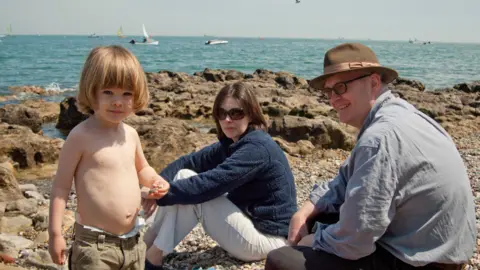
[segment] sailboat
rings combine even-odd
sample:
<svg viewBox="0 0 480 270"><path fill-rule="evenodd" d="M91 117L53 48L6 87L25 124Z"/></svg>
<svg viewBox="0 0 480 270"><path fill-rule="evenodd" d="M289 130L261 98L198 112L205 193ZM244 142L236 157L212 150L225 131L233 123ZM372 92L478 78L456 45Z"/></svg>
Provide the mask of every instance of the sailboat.
<svg viewBox="0 0 480 270"><path fill-rule="evenodd" d="M0 35L0 37L12 36L12 27L10 23L8 27L7 25L6 32L6 34L4 35Z"/></svg>
<svg viewBox="0 0 480 270"><path fill-rule="evenodd" d="M123 30L121 25L117 32L117 36L120 38L124 38L127 37L123 34Z"/></svg>
<svg viewBox="0 0 480 270"><path fill-rule="evenodd" d="M143 42L138 42L133 39L129 42L129 43L137 45L158 45L159 42L151 38L151 36L149 36L144 25L145 24L142 24L143 34L144 37Z"/></svg>

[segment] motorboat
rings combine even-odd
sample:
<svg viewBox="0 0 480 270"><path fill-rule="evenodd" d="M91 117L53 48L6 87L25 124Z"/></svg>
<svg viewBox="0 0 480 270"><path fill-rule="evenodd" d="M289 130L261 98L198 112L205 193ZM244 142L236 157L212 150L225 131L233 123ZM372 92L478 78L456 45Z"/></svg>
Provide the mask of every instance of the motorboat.
<svg viewBox="0 0 480 270"><path fill-rule="evenodd" d="M213 45L222 44L226 44L229 42L225 40L209 40L205 42L205 45Z"/></svg>

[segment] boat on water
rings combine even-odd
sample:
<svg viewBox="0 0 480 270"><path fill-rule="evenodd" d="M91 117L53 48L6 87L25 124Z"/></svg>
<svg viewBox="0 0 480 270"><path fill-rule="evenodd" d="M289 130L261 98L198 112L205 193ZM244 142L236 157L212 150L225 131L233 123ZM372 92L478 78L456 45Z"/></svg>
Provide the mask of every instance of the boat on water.
<svg viewBox="0 0 480 270"><path fill-rule="evenodd" d="M157 41L151 38L151 37L147 32L145 27L143 23L142 25L143 35L144 37L142 42L136 41L133 39L128 42L134 45L158 45L159 43L159 41Z"/></svg>
<svg viewBox="0 0 480 270"><path fill-rule="evenodd" d="M429 41L421 41L415 38L416 39L411 40L413 39L409 39L409 43L412 44L418 44L427 45L432 43Z"/></svg>
<svg viewBox="0 0 480 270"><path fill-rule="evenodd" d="M12 27L10 23L6 28L6 33L4 34L0 34L0 38L3 38L8 36L12 36Z"/></svg>
<svg viewBox="0 0 480 270"><path fill-rule="evenodd" d="M94 33L90 35L89 34L88 38L99 38L99 36Z"/></svg>
<svg viewBox="0 0 480 270"><path fill-rule="evenodd" d="M121 25L117 32L117 36L120 38L124 38L127 37L123 34L123 30Z"/></svg>
<svg viewBox="0 0 480 270"><path fill-rule="evenodd" d="M205 42L205 45L213 45L222 44L226 44L229 42L225 40L209 40Z"/></svg>

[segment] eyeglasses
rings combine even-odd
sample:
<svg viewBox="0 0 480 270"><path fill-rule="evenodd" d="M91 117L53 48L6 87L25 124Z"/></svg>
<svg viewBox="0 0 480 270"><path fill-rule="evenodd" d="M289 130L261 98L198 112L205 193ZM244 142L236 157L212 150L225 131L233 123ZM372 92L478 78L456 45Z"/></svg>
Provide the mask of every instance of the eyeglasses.
<svg viewBox="0 0 480 270"><path fill-rule="evenodd" d="M231 120L240 120L244 118L245 117L245 113L243 109L241 108L233 108L227 111L225 109L221 108L219 108L218 113L218 119L221 120L225 120L228 115Z"/></svg>
<svg viewBox="0 0 480 270"><path fill-rule="evenodd" d="M351 83L352 82L369 76L373 74L371 73L346 81L337 83L331 88L324 88L320 90L324 92L330 97L332 94L333 91L336 95L341 95L347 92L347 84Z"/></svg>

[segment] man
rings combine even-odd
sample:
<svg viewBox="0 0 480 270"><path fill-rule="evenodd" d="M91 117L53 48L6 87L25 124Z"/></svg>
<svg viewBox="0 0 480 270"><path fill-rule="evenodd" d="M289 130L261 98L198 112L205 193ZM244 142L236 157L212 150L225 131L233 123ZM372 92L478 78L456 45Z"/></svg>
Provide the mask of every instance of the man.
<svg viewBox="0 0 480 270"><path fill-rule="evenodd" d="M398 76L397 71L380 65L374 52L366 46L354 42L337 46L326 53L324 60L324 73L310 82L311 87L324 91L327 95L341 122L351 125L359 129L357 142L349 157L342 164L336 177L330 182L314 187L309 200L291 219L288 239L291 245L269 252L265 269L269 270L280 269L411 269L418 267L425 269L459 269L473 254L476 244L476 231L474 201L466 169L453 141L441 126L406 101L394 96L386 86Z"/></svg>

